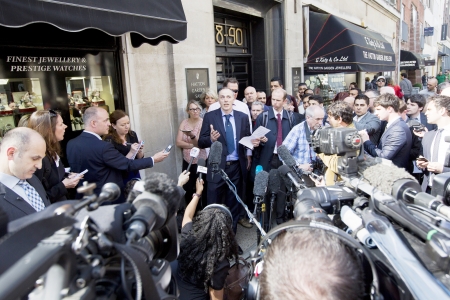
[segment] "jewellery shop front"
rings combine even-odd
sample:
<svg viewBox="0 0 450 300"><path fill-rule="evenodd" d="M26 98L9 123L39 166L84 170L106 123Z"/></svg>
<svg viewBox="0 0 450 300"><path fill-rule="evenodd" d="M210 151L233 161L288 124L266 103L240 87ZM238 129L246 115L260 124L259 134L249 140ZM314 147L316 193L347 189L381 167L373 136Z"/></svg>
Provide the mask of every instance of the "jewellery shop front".
<svg viewBox="0 0 450 300"><path fill-rule="evenodd" d="M9 130L17 126L19 121L23 116L41 109L52 109L60 111L67 127L63 147L69 139L78 135L83 128L82 115L85 109L90 106L100 106L110 112L116 109L125 109L121 63L121 35L130 32L131 43L135 48L144 43L155 45L164 40L175 43L186 38L186 23L180 0L172 0L163 2L139 0L123 5L117 0L110 1L102 0L94 1L80 0L46 1L32 0L28 1L0 0L0 139ZM179 22L169 22L171 18L182 20ZM168 19L161 24L163 18Z"/></svg>
<svg viewBox="0 0 450 300"><path fill-rule="evenodd" d="M395 56L391 44L384 39L380 34L363 28L330 14L326 14L309 11L309 47L305 73L305 83L317 94L321 94L325 101L332 101L338 93L347 91L351 82L358 82L359 89L364 90L364 81L358 81L358 72L366 72L365 76L370 76L366 73L390 72L395 70ZM369 78L372 80L373 76Z"/></svg>

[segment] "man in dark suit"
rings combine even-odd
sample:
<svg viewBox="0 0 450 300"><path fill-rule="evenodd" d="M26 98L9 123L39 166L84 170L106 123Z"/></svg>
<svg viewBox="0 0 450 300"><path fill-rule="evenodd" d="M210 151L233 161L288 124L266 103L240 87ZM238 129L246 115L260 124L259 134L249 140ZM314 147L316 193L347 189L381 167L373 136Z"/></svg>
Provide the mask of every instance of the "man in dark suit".
<svg viewBox="0 0 450 300"><path fill-rule="evenodd" d="M430 98L427 106L426 115L428 123L437 125L437 129L426 133L423 137L422 142L424 160L419 158L416 162L418 167L424 169L424 176L422 184L422 190L429 193L431 191L434 175L446 172L450 172L450 168L445 166L444 163L447 149L449 148L449 144L445 142L445 137L450 135L450 97L439 95Z"/></svg>
<svg viewBox="0 0 450 300"><path fill-rule="evenodd" d="M264 171L268 172L272 169L276 169L283 164L277 153L277 148L282 145L283 141L289 133L292 128L297 124L290 117L289 113L283 108L287 101L287 94L285 90L280 88L272 90L271 101L272 99L272 109L268 111L266 115L262 114L259 115L256 122L256 128L263 126L271 130L260 141L262 142L258 150L259 152L259 157L258 164L262 166ZM283 222L283 217L285 202L284 183L280 188L281 193L278 194L276 207L277 223L280 224ZM270 202L266 198L266 207L270 208Z"/></svg>
<svg viewBox="0 0 450 300"><path fill-rule="evenodd" d="M372 143L377 144L379 140L380 136L380 124L381 122L379 118L369 112L369 108L370 100L366 95L360 94L355 97L353 109L356 115L353 118L353 122L355 126L358 130L366 130Z"/></svg>
<svg viewBox="0 0 450 300"><path fill-rule="evenodd" d="M83 133L76 138L69 141L67 148L68 161L72 171L78 173L88 169L88 172L84 175L84 179L90 183L96 183L95 193L98 194L105 183L112 182L118 184L122 191L121 196L113 203L120 203L125 201L123 194L123 182L122 171L135 171L152 167L155 163L160 162L166 158L169 154L162 151L157 153L152 157L145 158L134 160L129 159L116 150L112 144L102 140L101 135L107 134L110 125L109 116L106 110L100 107L90 107L84 112L83 119L86 128ZM76 196L81 197L81 195Z"/></svg>
<svg viewBox="0 0 450 300"><path fill-rule="evenodd" d="M398 98L392 94L383 94L374 102L375 111L375 115L381 120L387 121L387 125L385 130L381 137L380 141L377 145L370 141L369 136L366 130L359 131L359 132L364 143L364 148L371 156L384 158L392 161L397 167L406 169L408 167L409 159L409 153L411 149L412 141L411 133L406 123L401 118L399 114L399 109L400 103Z"/></svg>
<svg viewBox="0 0 450 300"><path fill-rule="evenodd" d="M30 128L19 127L8 132L3 138L0 149L0 208L8 215L9 222L42 210L50 204L43 186L39 179L33 173L42 167L42 160L45 156L46 152L46 145L44 140L40 134Z"/></svg>
<svg viewBox="0 0 450 300"><path fill-rule="evenodd" d="M244 146L238 143L241 138L251 135L250 128L247 115L241 112L233 110L233 102L235 101L234 92L228 88L223 88L219 93L219 99L220 109L209 112L204 116L203 122L198 142L199 148L210 148L213 142L218 141L223 144L220 167L225 172L236 187L239 196L242 200L243 189L242 184L243 179L246 178L248 169L251 165L251 150L246 150ZM219 174L213 176L210 165L208 171L206 178L208 182L207 194L208 198L208 204L216 203L223 204L229 207L233 217L233 228L236 233L238 219L240 210L240 206L235 197ZM259 146L259 140L252 141L254 146Z"/></svg>
<svg viewBox="0 0 450 300"><path fill-rule="evenodd" d="M272 93L275 89L279 88L283 89L283 83L280 77L272 77L270 81L270 89ZM294 112L299 112L297 102L294 96L288 94L287 97L287 98L291 99L294 106ZM271 96L268 96L266 100L266 104L269 106L272 106Z"/></svg>
<svg viewBox="0 0 450 300"><path fill-rule="evenodd" d="M423 125L430 131L434 130L437 128L436 124L429 124L427 120L427 118L423 112L423 110L426 104L426 99L424 95L420 94L413 94L407 101L407 114L410 120L415 120L422 124Z"/></svg>

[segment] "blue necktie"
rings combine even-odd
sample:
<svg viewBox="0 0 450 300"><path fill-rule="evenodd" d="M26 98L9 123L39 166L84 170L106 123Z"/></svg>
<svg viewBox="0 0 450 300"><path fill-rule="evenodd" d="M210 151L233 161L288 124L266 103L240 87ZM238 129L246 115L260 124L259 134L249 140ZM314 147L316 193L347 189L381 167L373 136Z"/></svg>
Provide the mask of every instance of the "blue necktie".
<svg viewBox="0 0 450 300"><path fill-rule="evenodd" d="M228 154L229 155L234 152L235 148L235 142L232 124L231 125L230 119L230 115L225 115L226 119L225 126L226 134L226 138Z"/></svg>

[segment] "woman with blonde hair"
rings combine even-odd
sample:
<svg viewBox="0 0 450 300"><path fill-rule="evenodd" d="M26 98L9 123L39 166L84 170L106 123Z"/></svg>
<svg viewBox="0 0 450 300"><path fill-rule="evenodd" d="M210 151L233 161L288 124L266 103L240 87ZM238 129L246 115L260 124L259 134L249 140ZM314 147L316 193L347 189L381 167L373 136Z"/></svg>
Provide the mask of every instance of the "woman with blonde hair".
<svg viewBox="0 0 450 300"><path fill-rule="evenodd" d="M213 90L212 89L208 89L200 95L200 102L204 108L202 110L200 113L200 118L203 118L206 113L208 112L210 105L218 101L218 97L217 93Z"/></svg>
<svg viewBox="0 0 450 300"><path fill-rule="evenodd" d="M60 143L64 138L64 134L67 127L63 122L63 120L60 114L52 110L40 110L33 113L28 120L28 127L40 133L46 143L46 155L42 161L42 168L37 170L35 174L41 181L45 189L50 202L53 203L60 201L67 200L68 189L75 188L82 177L75 173L70 173L67 178L65 174L65 169L60 158L61 154L61 148Z"/></svg>
<svg viewBox="0 0 450 300"><path fill-rule="evenodd" d="M199 102L194 100L189 100L187 104L186 111L188 113L189 117L183 120L180 125L176 140L176 145L182 149L183 159L183 164L182 169L186 170L191 160L190 153L191 149L198 146L198 140L203 120L200 116L201 107ZM189 203L195 190L195 180L197 176L192 175L187 183L183 187L186 192L185 197L186 205ZM196 174L197 170L197 163L200 158L207 160L207 153L205 149L201 149L198 156L192 162L189 172L192 174Z"/></svg>

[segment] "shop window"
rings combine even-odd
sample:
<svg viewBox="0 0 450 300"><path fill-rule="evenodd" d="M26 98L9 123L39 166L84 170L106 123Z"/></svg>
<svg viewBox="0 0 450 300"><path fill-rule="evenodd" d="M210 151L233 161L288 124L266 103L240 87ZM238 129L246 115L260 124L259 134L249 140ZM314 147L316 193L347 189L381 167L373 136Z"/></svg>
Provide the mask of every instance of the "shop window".
<svg viewBox="0 0 450 300"><path fill-rule="evenodd" d="M20 120L23 116L31 114L35 111L43 109L43 104L40 80L37 78L6 78L0 79L0 138L2 138L5 133L13 128L17 127Z"/></svg>
<svg viewBox="0 0 450 300"><path fill-rule="evenodd" d="M356 81L356 74L334 73L336 74L328 74L306 75L305 78L305 82L309 88L313 90L315 94L319 95L323 97L326 105L333 100L338 93L348 91L349 84Z"/></svg>
<svg viewBox="0 0 450 300"><path fill-rule="evenodd" d="M76 131L84 129L84 125L82 119L82 117L84 110L91 106L98 106L103 108L110 113L115 110L114 99L114 94L111 76L93 76L89 77L66 77L66 86L68 99L70 116L72 131Z"/></svg>

